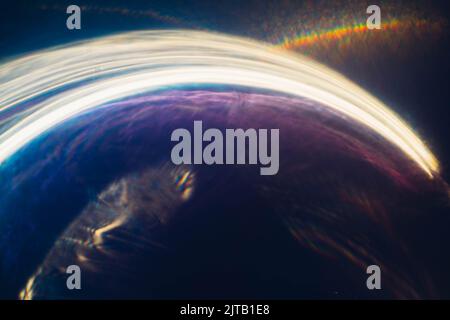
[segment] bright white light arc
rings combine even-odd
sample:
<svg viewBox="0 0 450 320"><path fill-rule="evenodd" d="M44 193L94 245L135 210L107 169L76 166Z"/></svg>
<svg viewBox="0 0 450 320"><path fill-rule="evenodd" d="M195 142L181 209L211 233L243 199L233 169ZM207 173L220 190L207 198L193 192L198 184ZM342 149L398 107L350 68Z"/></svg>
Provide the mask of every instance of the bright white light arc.
<svg viewBox="0 0 450 320"><path fill-rule="evenodd" d="M114 100L136 94L169 86L188 84L212 84L237 85L270 90L310 99L330 108L334 109L374 130L399 148L431 177L438 172L438 161L417 135L393 112L380 101L336 72L305 57L278 50L259 42L232 36L204 32L183 30L132 32L74 44L35 53L9 62L0 66L0 114L12 110L22 103L51 92L57 92L52 97L37 103L22 114L19 120L0 133L0 164L29 142L53 127L85 111ZM72 89L55 91L73 85Z"/></svg>

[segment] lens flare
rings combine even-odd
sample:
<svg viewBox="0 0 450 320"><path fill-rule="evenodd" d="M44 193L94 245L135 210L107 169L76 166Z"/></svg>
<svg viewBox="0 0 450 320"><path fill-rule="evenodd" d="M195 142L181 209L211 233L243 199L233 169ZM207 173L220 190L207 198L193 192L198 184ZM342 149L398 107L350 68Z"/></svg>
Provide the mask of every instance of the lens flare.
<svg viewBox="0 0 450 320"><path fill-rule="evenodd" d="M280 50L265 44L242 38L198 31L173 30L169 31L150 31L132 32L74 44L32 54L4 64L0 67L0 164L4 162L22 147L48 130L83 112L97 108L105 103L132 95L177 85L204 84L238 85L308 98L335 110L367 126L394 144L416 163L431 177L438 172L438 162L425 144L398 116L380 101L338 73L305 57Z"/></svg>
<svg viewBox="0 0 450 320"><path fill-rule="evenodd" d="M290 49L314 45L319 42L337 41L356 34L367 32L376 32L369 29L366 23L362 22L363 23L357 23L350 25L342 25L334 28L318 30L318 31L300 34L293 38L285 38L279 46L283 48ZM404 25L403 21L400 22L398 19L392 19L382 24L382 30L395 30ZM420 25L424 24L423 20L416 23Z"/></svg>

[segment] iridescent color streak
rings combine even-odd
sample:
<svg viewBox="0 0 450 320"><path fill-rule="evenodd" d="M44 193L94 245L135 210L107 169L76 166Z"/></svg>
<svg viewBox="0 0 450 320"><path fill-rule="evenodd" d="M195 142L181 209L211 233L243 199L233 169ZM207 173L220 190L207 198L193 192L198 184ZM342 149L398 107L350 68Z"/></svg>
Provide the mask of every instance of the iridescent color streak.
<svg viewBox="0 0 450 320"><path fill-rule="evenodd" d="M279 46L287 49L291 49L313 45L318 42L333 41L337 41L350 36L367 32L377 32L377 29L369 29L366 23L361 23L336 27L337 28L319 30L307 33L303 33L291 39L287 38L282 41ZM396 30L407 25L410 25L410 22L406 23L401 22L397 19L392 19L382 24L380 30ZM414 23L419 26L425 23L421 20Z"/></svg>
<svg viewBox="0 0 450 320"><path fill-rule="evenodd" d="M25 145L52 128L82 113L99 107L111 101L142 93L178 85L205 84L234 85L271 91L310 99L342 114L373 130L399 148L431 177L438 172L438 162L422 140L392 111L380 101L338 73L306 57L275 49L271 46L238 37L186 30L133 32L39 52L23 57L0 66L0 121L3 117L3 126L0 130L0 165Z"/></svg>

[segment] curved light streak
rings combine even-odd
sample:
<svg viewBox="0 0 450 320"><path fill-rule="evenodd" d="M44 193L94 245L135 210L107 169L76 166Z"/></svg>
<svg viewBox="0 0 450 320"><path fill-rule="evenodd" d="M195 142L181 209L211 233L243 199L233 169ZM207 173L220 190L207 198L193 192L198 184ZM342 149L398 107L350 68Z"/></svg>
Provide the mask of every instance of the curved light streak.
<svg viewBox="0 0 450 320"><path fill-rule="evenodd" d="M149 31L133 32L74 44L28 55L0 66L0 120L6 112L11 121L3 120L3 131L0 130L0 164L29 142L44 132L72 117L110 101L136 94L175 85L192 84L230 84L270 90L311 99L333 109L369 127L397 146L431 177L438 171L438 162L428 148L400 118L380 101L339 74L322 65L301 56L278 50L264 44L241 38L197 31L174 30L170 31ZM46 98L23 110L18 107L39 97Z"/></svg>

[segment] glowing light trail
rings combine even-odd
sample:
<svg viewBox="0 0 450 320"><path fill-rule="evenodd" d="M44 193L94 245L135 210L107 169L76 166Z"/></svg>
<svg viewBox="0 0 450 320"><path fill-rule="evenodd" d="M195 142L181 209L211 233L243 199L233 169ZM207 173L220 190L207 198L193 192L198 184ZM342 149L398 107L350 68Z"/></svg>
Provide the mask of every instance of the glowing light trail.
<svg viewBox="0 0 450 320"><path fill-rule="evenodd" d="M18 150L44 132L72 117L113 100L144 92L175 85L194 84L211 84L238 85L261 89L265 89L307 98L334 109L374 130L397 146L431 176L438 171L438 162L426 146L402 120L381 102L339 74L322 65L301 56L280 51L262 43L236 37L196 31L175 30L171 31L148 31L127 33L40 52L6 63L0 67L0 120L7 112L9 119L15 117L14 121L3 120L3 129L0 133L0 164L6 160ZM35 103L24 111L19 106L40 96L47 99Z"/></svg>

